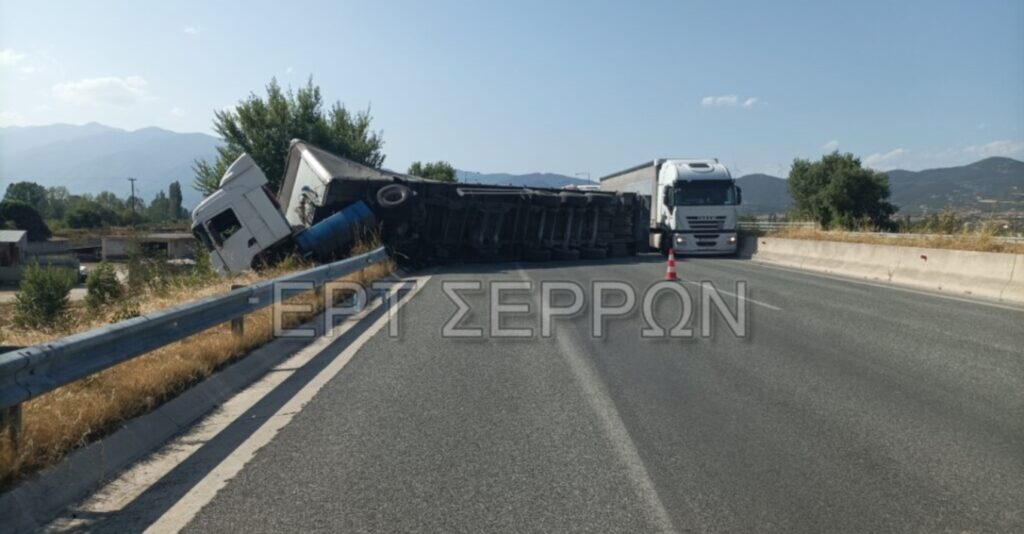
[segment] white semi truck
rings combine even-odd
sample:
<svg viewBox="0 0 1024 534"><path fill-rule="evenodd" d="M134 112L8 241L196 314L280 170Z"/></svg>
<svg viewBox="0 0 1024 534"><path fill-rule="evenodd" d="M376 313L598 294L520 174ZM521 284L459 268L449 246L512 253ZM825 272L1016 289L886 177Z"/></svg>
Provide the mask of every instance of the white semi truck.
<svg viewBox="0 0 1024 534"><path fill-rule="evenodd" d="M657 159L600 178L601 190L612 192L632 192L650 199L650 224L649 245L667 255L670 246L676 254L730 255L737 252L737 209L742 199L742 193L727 168L716 159Z"/></svg>

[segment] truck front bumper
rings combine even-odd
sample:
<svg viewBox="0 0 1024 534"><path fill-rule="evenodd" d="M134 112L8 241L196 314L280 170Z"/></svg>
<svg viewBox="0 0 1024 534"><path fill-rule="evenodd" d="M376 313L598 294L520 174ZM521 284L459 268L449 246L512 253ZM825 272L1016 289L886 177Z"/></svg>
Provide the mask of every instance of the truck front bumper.
<svg viewBox="0 0 1024 534"><path fill-rule="evenodd" d="M738 235L734 232L676 233L672 235L672 245L675 253L679 254L702 255L724 255L737 253Z"/></svg>

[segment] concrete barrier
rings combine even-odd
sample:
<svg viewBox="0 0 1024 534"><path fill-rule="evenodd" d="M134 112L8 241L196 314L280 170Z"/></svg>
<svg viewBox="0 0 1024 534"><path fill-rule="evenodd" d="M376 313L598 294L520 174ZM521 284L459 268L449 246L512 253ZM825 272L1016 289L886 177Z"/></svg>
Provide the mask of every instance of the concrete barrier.
<svg viewBox="0 0 1024 534"><path fill-rule="evenodd" d="M921 288L1019 303L1024 303L1024 255L840 242L760 237L752 256L755 260L787 266Z"/></svg>

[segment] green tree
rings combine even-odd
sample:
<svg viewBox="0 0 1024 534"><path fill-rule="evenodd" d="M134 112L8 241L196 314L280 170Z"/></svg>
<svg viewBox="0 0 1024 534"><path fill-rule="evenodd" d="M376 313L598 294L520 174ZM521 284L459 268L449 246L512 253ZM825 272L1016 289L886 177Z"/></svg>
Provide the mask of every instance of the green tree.
<svg viewBox="0 0 1024 534"><path fill-rule="evenodd" d="M168 189L169 209L168 217L172 220L178 220L187 216L187 214L182 206L183 202L182 192L180 183L175 181L170 184Z"/></svg>
<svg viewBox="0 0 1024 534"><path fill-rule="evenodd" d="M43 216L49 216L46 188L38 184L31 182L24 181L9 184L5 192L3 200L21 202L33 207Z"/></svg>
<svg viewBox="0 0 1024 534"><path fill-rule="evenodd" d="M115 212L121 212L128 209L128 202L120 198L114 193L108 191L104 191L95 196L94 201L100 206Z"/></svg>
<svg viewBox="0 0 1024 534"><path fill-rule="evenodd" d="M124 224L124 219L122 214L94 200L86 199L80 199L72 204L71 208L66 212L64 220L68 227L73 228L97 228L105 226L114 226Z"/></svg>
<svg viewBox="0 0 1024 534"><path fill-rule="evenodd" d="M888 175L863 167L860 160L850 153L842 154L834 152L813 163L809 160L795 159L789 175L788 188L794 203L793 213L798 217L814 219L825 228L840 227L848 229L855 229L866 224L879 228L889 228L893 222L889 219L897 208L888 201L890 194Z"/></svg>
<svg viewBox="0 0 1024 534"><path fill-rule="evenodd" d="M454 167L446 161L440 161L423 164L416 160L408 169L407 174L420 177L443 182L456 182L456 172Z"/></svg>
<svg viewBox="0 0 1024 534"><path fill-rule="evenodd" d="M383 141L380 133L370 130L372 120L369 109L352 114L338 101L325 112L319 87L310 79L298 91L282 90L274 78L267 85L265 98L252 93L246 100L240 101L234 109L215 111L214 130L226 143L219 147L216 161L211 163L201 160L195 161L193 186L205 195L215 191L228 166L243 152L248 153L267 176L270 188L276 191L280 186L284 174L290 140L297 138L302 139L326 150L373 167L379 167L384 162Z"/></svg>
<svg viewBox="0 0 1024 534"><path fill-rule="evenodd" d="M170 215L170 202L167 195L162 191L158 191L153 200L146 209L146 217L153 221L164 221L168 219Z"/></svg>
<svg viewBox="0 0 1024 534"><path fill-rule="evenodd" d="M14 200L4 200L0 205L0 218L4 219L12 224L14 228L26 231L28 240L33 241L44 241L50 238L52 233L37 209L26 203Z"/></svg>
<svg viewBox="0 0 1024 534"><path fill-rule="evenodd" d="M63 186L55 186L46 189L48 212L47 216L52 219L63 219L66 212L70 205L72 198L67 188Z"/></svg>

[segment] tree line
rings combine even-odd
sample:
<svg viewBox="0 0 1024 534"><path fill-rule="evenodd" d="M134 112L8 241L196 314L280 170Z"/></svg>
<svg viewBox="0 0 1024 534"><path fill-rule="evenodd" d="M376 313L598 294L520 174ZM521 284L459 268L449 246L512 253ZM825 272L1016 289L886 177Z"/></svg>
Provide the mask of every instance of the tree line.
<svg viewBox="0 0 1024 534"><path fill-rule="evenodd" d="M188 218L188 212L182 205L182 192L180 183L176 181L171 183L166 191L159 191L149 203L138 197L120 197L114 193L107 191L96 194L71 194L65 186L46 187L33 182L23 181L9 184L0 203L0 228L16 228L28 231L30 241L46 240L51 234L50 227L63 227L79 229L113 226L128 226L137 224L172 222Z"/></svg>

